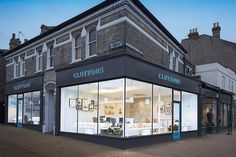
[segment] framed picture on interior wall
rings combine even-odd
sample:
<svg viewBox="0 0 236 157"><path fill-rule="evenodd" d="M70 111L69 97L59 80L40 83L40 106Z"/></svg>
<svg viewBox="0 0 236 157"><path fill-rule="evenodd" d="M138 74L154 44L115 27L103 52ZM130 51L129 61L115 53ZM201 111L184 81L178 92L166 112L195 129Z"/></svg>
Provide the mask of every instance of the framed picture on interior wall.
<svg viewBox="0 0 236 157"><path fill-rule="evenodd" d="M71 108L75 108L77 103L75 98L69 98L69 107Z"/></svg>
<svg viewBox="0 0 236 157"><path fill-rule="evenodd" d="M170 104L173 104L169 101L166 101L165 104L166 107L171 107L172 105Z"/></svg>
<svg viewBox="0 0 236 157"><path fill-rule="evenodd" d="M160 113L164 113L165 111L165 106L163 105L161 106L160 107Z"/></svg>
<svg viewBox="0 0 236 157"><path fill-rule="evenodd" d="M89 111L89 107L90 101L87 99L83 98L82 100L81 98L82 106L82 110L85 111Z"/></svg>
<svg viewBox="0 0 236 157"><path fill-rule="evenodd" d="M171 115L172 113L172 108L170 107L165 107L165 114L167 115Z"/></svg>
<svg viewBox="0 0 236 157"><path fill-rule="evenodd" d="M89 104L89 110L92 110L92 112L94 108L94 104Z"/></svg>
<svg viewBox="0 0 236 157"><path fill-rule="evenodd" d="M94 109L98 109L98 102L93 100L90 101L93 101L94 105Z"/></svg>
<svg viewBox="0 0 236 157"><path fill-rule="evenodd" d="M78 97L76 100L77 101L76 106L77 111L78 110L82 110L82 106L81 101Z"/></svg>

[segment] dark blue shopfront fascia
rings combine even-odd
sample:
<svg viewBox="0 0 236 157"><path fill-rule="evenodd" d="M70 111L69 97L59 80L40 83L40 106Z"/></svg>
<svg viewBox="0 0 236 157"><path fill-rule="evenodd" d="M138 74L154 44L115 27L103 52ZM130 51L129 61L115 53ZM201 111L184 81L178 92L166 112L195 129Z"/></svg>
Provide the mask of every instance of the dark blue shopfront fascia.
<svg viewBox="0 0 236 157"><path fill-rule="evenodd" d="M200 82L196 80L191 78L169 70L155 65L127 55L122 55L124 56L120 56L92 63L86 64L82 64L72 68L68 69L62 69L57 72L57 87L63 87L93 82L108 80L119 78L130 78L159 85L169 87L180 90L188 91L189 92L198 94L200 89Z"/></svg>

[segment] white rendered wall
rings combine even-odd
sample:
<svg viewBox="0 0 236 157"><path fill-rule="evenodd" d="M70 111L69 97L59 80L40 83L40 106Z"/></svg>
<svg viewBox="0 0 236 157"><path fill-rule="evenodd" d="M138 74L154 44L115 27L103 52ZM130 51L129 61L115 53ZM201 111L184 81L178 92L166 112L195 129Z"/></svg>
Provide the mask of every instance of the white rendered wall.
<svg viewBox="0 0 236 157"><path fill-rule="evenodd" d="M202 80L203 81L210 84L218 87L227 91L231 92L236 93L236 74L230 69L225 67L218 63L210 63L212 64L197 65L196 68L196 74L197 76L200 75ZM222 80L224 80L223 77L225 78L225 81ZM232 83L233 85L233 90L232 87ZM224 81L224 85L223 87L223 83Z"/></svg>

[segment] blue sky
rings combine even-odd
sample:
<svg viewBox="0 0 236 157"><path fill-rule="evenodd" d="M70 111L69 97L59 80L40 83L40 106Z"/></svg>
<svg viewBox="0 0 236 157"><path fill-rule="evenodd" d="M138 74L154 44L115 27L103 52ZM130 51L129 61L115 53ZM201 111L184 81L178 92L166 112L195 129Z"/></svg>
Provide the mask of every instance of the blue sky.
<svg viewBox="0 0 236 157"><path fill-rule="evenodd" d="M207 34L211 35L211 29L214 22L220 22L221 28L221 37L226 40L236 42L236 0L140 0L154 15L172 34L179 42L184 38L186 38L190 28L198 28L198 32L201 34ZM36 36L40 33L40 28L41 24L52 25L57 25L77 15L103 1L104 0L0 0L0 48L8 49L9 40L13 32L17 34L17 37L20 30L25 36L21 35L21 39L25 38L30 39Z"/></svg>

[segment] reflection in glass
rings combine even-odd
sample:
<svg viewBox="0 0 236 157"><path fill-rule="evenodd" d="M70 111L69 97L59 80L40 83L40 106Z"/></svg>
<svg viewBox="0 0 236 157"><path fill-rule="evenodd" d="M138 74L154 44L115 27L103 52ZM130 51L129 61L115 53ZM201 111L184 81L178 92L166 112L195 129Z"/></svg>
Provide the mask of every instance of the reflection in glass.
<svg viewBox="0 0 236 157"><path fill-rule="evenodd" d="M32 124L39 125L40 119L40 91L36 91L38 92L32 92Z"/></svg>
<svg viewBox="0 0 236 157"><path fill-rule="evenodd" d="M61 118L60 123L61 121L60 130L63 132L69 132L76 133L77 131L77 117L76 102L78 87L79 86L73 86L71 87L62 88L61 91Z"/></svg>
<svg viewBox="0 0 236 157"><path fill-rule="evenodd" d="M202 115L201 122L201 127L206 128L208 133L213 133L211 132L216 131L217 123L217 99L212 98L208 98L204 97L202 99L202 112L201 117Z"/></svg>
<svg viewBox="0 0 236 157"><path fill-rule="evenodd" d="M78 110L78 133L89 134L97 134L97 119L98 101L98 83L93 83L89 84L81 85L79 87L79 92L77 98L77 107L76 107Z"/></svg>
<svg viewBox="0 0 236 157"><path fill-rule="evenodd" d="M169 133L171 132L172 120L172 89L154 85L153 88L153 134L158 134Z"/></svg>
<svg viewBox="0 0 236 157"><path fill-rule="evenodd" d="M182 131L190 131L197 130L198 122L198 98L196 94L194 94L186 92L182 92Z"/></svg>
<svg viewBox="0 0 236 157"><path fill-rule="evenodd" d="M174 90L174 101L180 101L180 91L178 91Z"/></svg>
<svg viewBox="0 0 236 157"><path fill-rule="evenodd" d="M152 125L152 84L150 84L138 81L127 79L126 82L126 101L125 116L126 116L125 120L126 126L125 131L125 135L126 137L135 136L140 136L151 135Z"/></svg>
<svg viewBox="0 0 236 157"><path fill-rule="evenodd" d="M31 106L31 101L32 93L25 93L24 96L24 110L23 123L26 124L31 124L31 120L32 116L31 111L32 111Z"/></svg>
<svg viewBox="0 0 236 157"><path fill-rule="evenodd" d="M124 88L124 79L118 79L120 80L116 80L101 82L99 84L99 134L101 135L122 137L123 135L124 120L123 116L124 110L123 96Z"/></svg>
<svg viewBox="0 0 236 157"><path fill-rule="evenodd" d="M8 123L16 123L16 116L17 102L17 95L11 95L9 96L8 97Z"/></svg>

